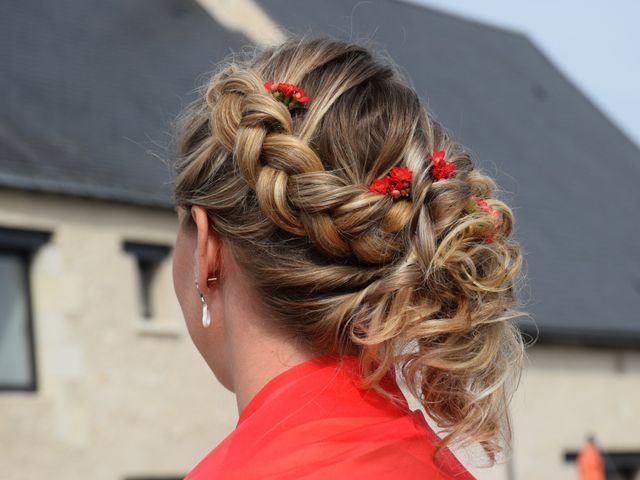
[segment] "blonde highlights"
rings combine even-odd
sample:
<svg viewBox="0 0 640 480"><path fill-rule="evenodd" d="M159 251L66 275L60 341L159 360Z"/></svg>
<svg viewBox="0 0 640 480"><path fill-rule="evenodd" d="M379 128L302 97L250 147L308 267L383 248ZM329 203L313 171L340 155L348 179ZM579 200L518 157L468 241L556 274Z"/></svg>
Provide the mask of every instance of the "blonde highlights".
<svg viewBox="0 0 640 480"><path fill-rule="evenodd" d="M395 400L379 384L386 373L398 366L402 379L438 425L449 432L435 451L457 439L465 446L478 441L492 462L512 440L508 404L520 378L525 346L512 319L521 315L514 292L522 267L522 248L512 239L513 213L503 201L492 197L498 186L474 165L469 154L422 105L414 90L405 84L392 66L377 59L369 48L352 43L322 38L287 41L248 59L234 59L216 72L181 118L175 174L174 201L180 206L199 205L206 209L217 232L221 234L279 328L322 353L360 355L364 384ZM369 191L368 184L400 164L412 170L411 198L398 200ZM307 108L290 111L263 87L266 81L298 84L312 99ZM490 215L470 215L464 210L473 195L483 198L503 216L492 243L485 243L485 233L497 225ZM444 149L448 161L456 164L457 176L436 182L429 174L428 153Z"/></svg>

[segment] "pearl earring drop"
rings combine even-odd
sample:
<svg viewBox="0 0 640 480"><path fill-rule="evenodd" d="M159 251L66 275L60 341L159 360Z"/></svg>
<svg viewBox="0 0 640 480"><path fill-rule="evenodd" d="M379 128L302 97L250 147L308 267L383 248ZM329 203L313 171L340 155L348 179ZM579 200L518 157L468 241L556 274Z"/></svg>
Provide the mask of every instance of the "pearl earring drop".
<svg viewBox="0 0 640 480"><path fill-rule="evenodd" d="M195 283L199 293L202 305L202 324L204 328L208 328L211 324L211 320L209 310L204 295L200 292L199 287L197 280L196 279ZM212 277L207 279L209 281L213 281L217 280L217 277Z"/></svg>

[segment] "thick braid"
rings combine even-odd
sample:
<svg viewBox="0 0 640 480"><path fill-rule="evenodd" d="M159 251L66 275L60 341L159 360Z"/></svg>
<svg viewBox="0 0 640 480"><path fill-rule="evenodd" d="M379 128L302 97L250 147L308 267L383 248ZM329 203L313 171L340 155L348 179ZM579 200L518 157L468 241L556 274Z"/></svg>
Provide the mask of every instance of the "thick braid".
<svg viewBox="0 0 640 480"><path fill-rule="evenodd" d="M350 185L341 177L326 170L317 153L294 133L291 114L284 104L277 102L263 86L264 81L253 72L238 70L229 73L219 83L215 83L207 94L211 108L211 123L221 145L233 154L241 175L249 186L255 190L261 210L278 227L294 235L306 237L324 254L337 257L356 256L359 260L372 263L385 262L398 255L403 243L394 234L409 222L411 207L409 202L395 202L369 191L365 185Z"/></svg>

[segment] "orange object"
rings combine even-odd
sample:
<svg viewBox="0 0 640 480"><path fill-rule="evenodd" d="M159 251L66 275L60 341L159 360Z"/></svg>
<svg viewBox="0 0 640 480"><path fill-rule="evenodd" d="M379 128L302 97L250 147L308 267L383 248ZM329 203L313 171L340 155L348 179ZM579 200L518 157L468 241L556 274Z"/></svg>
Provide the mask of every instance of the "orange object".
<svg viewBox="0 0 640 480"><path fill-rule="evenodd" d="M606 480L606 476L604 466L604 460L598 448L592 441L588 441L581 449L578 456L579 480Z"/></svg>
<svg viewBox="0 0 640 480"><path fill-rule="evenodd" d="M426 422L420 411L411 412L405 401L404 408L398 408L372 390L364 391L357 386L358 372L357 357L345 357L341 369L335 361L318 358L296 365L270 380L242 410L235 430L205 457L187 476L184 480L207 480L214 479L237 480L326 480L347 478L377 480L476 480L448 449L438 467L431 459L436 435ZM398 388L394 378L388 375L385 387Z"/></svg>

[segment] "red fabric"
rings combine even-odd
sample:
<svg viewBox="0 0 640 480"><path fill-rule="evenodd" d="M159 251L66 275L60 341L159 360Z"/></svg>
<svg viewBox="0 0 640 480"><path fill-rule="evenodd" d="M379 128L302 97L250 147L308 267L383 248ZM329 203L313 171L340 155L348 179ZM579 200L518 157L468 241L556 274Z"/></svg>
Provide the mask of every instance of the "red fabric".
<svg viewBox="0 0 640 480"><path fill-rule="evenodd" d="M317 357L294 366L271 379L251 400L241 412L235 430L195 466L184 480L300 480L380 479L391 480L476 480L447 448L439 469L431 458L433 443L438 438L419 411L411 412L402 395L404 409L397 407L374 391L359 388L358 358L354 356L338 361L329 357ZM392 374L385 378L384 387L401 393Z"/></svg>

